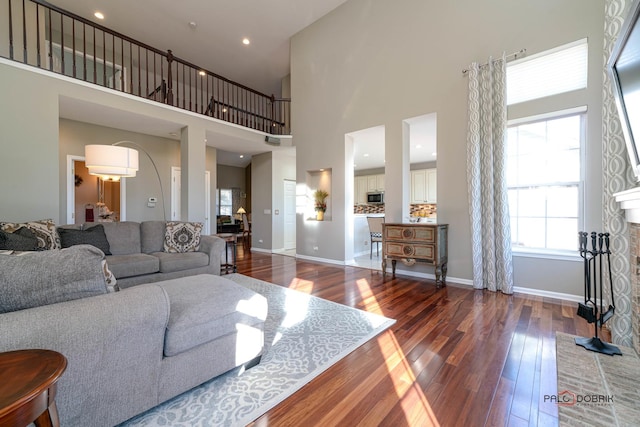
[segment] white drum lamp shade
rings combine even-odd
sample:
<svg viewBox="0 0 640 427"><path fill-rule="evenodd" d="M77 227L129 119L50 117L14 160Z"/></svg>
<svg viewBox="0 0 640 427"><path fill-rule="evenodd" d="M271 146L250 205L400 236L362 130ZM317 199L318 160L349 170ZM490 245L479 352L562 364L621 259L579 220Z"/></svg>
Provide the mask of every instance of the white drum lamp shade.
<svg viewBox="0 0 640 427"><path fill-rule="evenodd" d="M85 145L85 163L90 175L124 177L135 177L138 169L138 151L134 149L125 147L110 145Z"/></svg>

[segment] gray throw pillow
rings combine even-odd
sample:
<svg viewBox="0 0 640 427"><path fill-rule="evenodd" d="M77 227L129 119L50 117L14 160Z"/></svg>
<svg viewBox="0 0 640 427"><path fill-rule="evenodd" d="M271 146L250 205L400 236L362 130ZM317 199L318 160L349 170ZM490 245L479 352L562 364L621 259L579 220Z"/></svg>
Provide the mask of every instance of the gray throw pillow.
<svg viewBox="0 0 640 427"><path fill-rule="evenodd" d="M5 250L30 251L34 251L38 249L38 241L34 233L26 227L21 227L12 233L10 232L0 230L0 249Z"/></svg>
<svg viewBox="0 0 640 427"><path fill-rule="evenodd" d="M54 250L32 252L22 256L8 255L0 255L0 313L15 311L45 305L103 294L108 292L103 265L104 254L98 249L89 245L78 245L70 248Z"/></svg>
<svg viewBox="0 0 640 427"><path fill-rule="evenodd" d="M94 246L103 251L104 255L111 255L110 246L105 233L103 225L97 225L85 230L62 228L57 230L61 240L62 247L67 248L75 245L86 244Z"/></svg>

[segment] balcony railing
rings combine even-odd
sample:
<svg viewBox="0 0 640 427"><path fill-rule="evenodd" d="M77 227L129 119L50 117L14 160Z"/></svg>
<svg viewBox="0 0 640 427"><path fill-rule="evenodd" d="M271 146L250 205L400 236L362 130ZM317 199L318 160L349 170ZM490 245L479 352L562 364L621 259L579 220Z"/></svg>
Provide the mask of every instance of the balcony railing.
<svg viewBox="0 0 640 427"><path fill-rule="evenodd" d="M41 0L0 0L0 56L16 61L70 77L200 114L268 133L282 135L290 134L290 100L267 95L218 75L210 71L174 56L171 50L165 52L49 4Z"/></svg>

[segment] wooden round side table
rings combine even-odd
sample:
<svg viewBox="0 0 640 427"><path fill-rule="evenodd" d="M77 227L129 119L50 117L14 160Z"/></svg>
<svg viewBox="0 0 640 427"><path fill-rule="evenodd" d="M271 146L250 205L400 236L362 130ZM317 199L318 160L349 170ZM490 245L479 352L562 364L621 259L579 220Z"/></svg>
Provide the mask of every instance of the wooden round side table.
<svg viewBox="0 0 640 427"><path fill-rule="evenodd" d="M55 401L57 382L67 367L67 359L61 354L52 350L31 349L0 353L0 417L0 427L22 427L34 422L37 427L52 426L59 427L59 419Z"/></svg>

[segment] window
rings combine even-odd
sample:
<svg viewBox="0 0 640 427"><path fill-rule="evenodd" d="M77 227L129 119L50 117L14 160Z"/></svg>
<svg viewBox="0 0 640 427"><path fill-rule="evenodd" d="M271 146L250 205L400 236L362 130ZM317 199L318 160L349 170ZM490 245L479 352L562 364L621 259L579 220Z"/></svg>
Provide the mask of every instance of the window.
<svg viewBox="0 0 640 427"><path fill-rule="evenodd" d="M507 182L511 224L512 244L514 249L520 248L550 250L573 251L577 249L577 234L582 226L582 209L583 191L581 163L583 142L585 138L585 126L586 108L579 111L563 112L509 126L507 134Z"/></svg>
<svg viewBox="0 0 640 427"><path fill-rule="evenodd" d="M229 215L229 216L233 215L233 204L232 189L218 189L217 202L218 210L218 215Z"/></svg>
<svg viewBox="0 0 640 427"><path fill-rule="evenodd" d="M587 38L512 62L507 65L507 104L510 105L522 102L585 88L587 87L587 73L588 49Z"/></svg>

